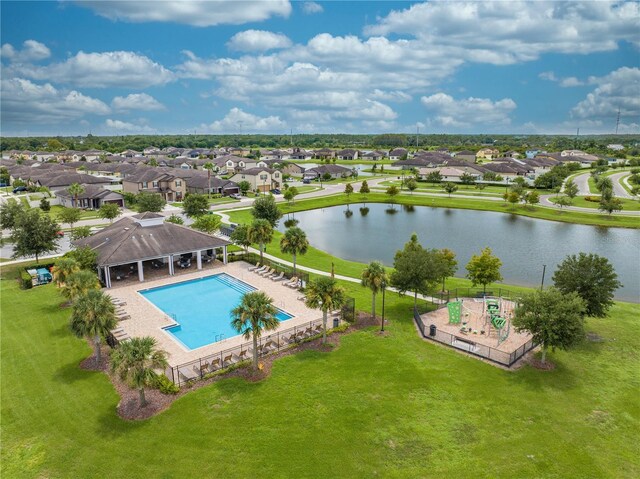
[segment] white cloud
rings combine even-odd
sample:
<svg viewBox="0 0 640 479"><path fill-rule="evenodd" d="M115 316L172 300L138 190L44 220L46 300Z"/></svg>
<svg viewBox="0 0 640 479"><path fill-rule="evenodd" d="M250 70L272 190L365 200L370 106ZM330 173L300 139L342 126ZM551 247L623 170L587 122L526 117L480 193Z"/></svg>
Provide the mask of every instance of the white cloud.
<svg viewBox="0 0 640 479"><path fill-rule="evenodd" d="M99 53L86 53L81 51L63 62L50 64L45 66L25 65L14 65L10 66L10 72L20 76L24 76L35 79L77 85L83 87L119 87L142 88L154 85L161 85L170 82L174 77L173 73L147 57L126 51L119 51Z"/></svg>
<svg viewBox="0 0 640 479"><path fill-rule="evenodd" d="M0 50L1 56L13 62L26 62L43 60L50 57L51 53L48 47L42 43L34 40L26 40L23 44L23 48L20 50L15 49L12 45L7 43L3 45Z"/></svg>
<svg viewBox="0 0 640 479"><path fill-rule="evenodd" d="M452 97L443 93L439 93L429 96L423 96L420 101L427 109L435 113L435 121L440 125L453 128L475 126L482 127L486 125L509 125L511 121L509 114L518 106L511 98L505 98L495 102L489 99L470 97L466 99L456 100Z"/></svg>
<svg viewBox="0 0 640 479"><path fill-rule="evenodd" d="M408 102L412 100L412 96L404 92L398 90L392 91L384 91L379 89L375 89L369 96L369 98L380 100L399 102Z"/></svg>
<svg viewBox="0 0 640 479"><path fill-rule="evenodd" d="M129 133L140 134L144 133L149 134L156 133L157 130L147 125L143 125L126 122L119 120L106 119L105 123L105 127L109 130L114 130L120 132L125 132Z"/></svg>
<svg viewBox="0 0 640 479"><path fill-rule="evenodd" d="M622 67L601 78L591 77L588 82L599 85L571 110L571 117L578 119L601 120L606 118L610 122L615 120L619 110L621 118L633 118L636 123L640 117L640 68Z"/></svg>
<svg viewBox="0 0 640 479"><path fill-rule="evenodd" d="M322 13L324 10L322 6L322 5L312 1L305 1L302 5L302 11L306 14L313 14Z"/></svg>
<svg viewBox="0 0 640 479"><path fill-rule="evenodd" d="M575 77L568 77L560 80L560 83L559 83L561 87L572 87L583 86L585 83L577 78Z"/></svg>
<svg viewBox="0 0 640 479"><path fill-rule="evenodd" d="M204 27L227 24L235 25L266 20L274 16L288 17L291 12L291 3L287 0L245 0L241 1L205 0L157 1L153 2L122 0L110 1L77 1L76 3L89 8L99 15L114 20L121 20L138 23L143 22L168 22L185 24L200 27Z"/></svg>
<svg viewBox="0 0 640 479"><path fill-rule="evenodd" d="M1 99L2 120L14 124L42 123L49 124L78 119L86 115L107 115L110 111L109 106L97 99L85 95L75 90L67 91L62 91L47 83L42 85L36 84L26 79L14 78L10 79L3 79L1 83Z"/></svg>
<svg viewBox="0 0 640 479"><path fill-rule="evenodd" d="M125 97L118 96L113 99L111 104L114 109L120 111L136 110L141 111L146 111L161 110L166 109L164 105L151 96L145 93L139 94L130 94Z"/></svg>
<svg viewBox="0 0 640 479"><path fill-rule="evenodd" d="M425 48L456 47L461 58L476 62L503 64L534 60L544 53L552 52L575 54L615 50L619 41L624 39L640 46L640 30L638 26L640 8L637 2L606 1L596 2L533 2L523 1L502 2L431 2L415 4L406 9L393 11L364 30L367 35L387 35L392 33L411 36L421 40Z"/></svg>
<svg viewBox="0 0 640 479"><path fill-rule="evenodd" d="M289 48L292 45L291 40L283 34L260 30L247 30L234 35L227 44L230 49L240 51L265 51L275 49Z"/></svg>
<svg viewBox="0 0 640 479"><path fill-rule="evenodd" d="M559 80L553 71L544 71L546 72L541 72L538 76L539 78L543 80L555 82Z"/></svg>
<svg viewBox="0 0 640 479"><path fill-rule="evenodd" d="M232 108L223 119L215 121L210 124L203 124L197 129L203 131L217 133L235 133L240 131L244 132L272 132L281 130L287 125L277 116L260 117L246 112L238 108Z"/></svg>

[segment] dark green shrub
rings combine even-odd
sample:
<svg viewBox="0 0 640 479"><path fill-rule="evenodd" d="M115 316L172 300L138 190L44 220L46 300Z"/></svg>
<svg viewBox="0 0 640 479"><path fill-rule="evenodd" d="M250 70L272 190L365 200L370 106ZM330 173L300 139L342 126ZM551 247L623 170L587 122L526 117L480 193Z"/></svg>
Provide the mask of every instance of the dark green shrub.
<svg viewBox="0 0 640 479"><path fill-rule="evenodd" d="M154 387L164 394L176 394L179 392L180 388L176 385L163 374L158 374L154 382Z"/></svg>
<svg viewBox="0 0 640 479"><path fill-rule="evenodd" d="M33 286L32 278L31 275L24 270L22 270L20 274L20 280L21 288L24 289L31 289Z"/></svg>

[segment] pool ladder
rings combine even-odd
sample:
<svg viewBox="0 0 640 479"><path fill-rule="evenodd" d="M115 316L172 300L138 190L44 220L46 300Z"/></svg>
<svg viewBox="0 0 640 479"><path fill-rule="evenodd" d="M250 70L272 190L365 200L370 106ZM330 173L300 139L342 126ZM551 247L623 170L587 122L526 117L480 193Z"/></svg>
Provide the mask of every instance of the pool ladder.
<svg viewBox="0 0 640 479"><path fill-rule="evenodd" d="M220 333L222 334L216 334L214 337L214 342L216 342L220 341L224 339L224 334Z"/></svg>

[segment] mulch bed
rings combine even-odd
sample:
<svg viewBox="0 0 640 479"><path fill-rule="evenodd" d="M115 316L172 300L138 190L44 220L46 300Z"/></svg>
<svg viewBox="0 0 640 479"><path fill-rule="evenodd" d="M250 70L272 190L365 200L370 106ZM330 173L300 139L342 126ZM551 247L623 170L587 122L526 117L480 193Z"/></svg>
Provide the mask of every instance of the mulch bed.
<svg viewBox="0 0 640 479"><path fill-rule="evenodd" d="M380 318L371 318L370 314L359 312L354 323L344 331L331 333L327 335L328 344L322 344L322 337L301 343L294 347L267 355L259 359L260 369L256 372L250 367L242 367L202 380L198 380L183 386L177 394L173 395L163 394L158 389L145 388L145 396L147 403L143 408L139 406L139 391L130 387L116 376L110 373L108 360L110 349L105 345L102 349L102 359L98 368L93 356L82 361L79 366L84 370L101 371L108 375L121 399L117 407L118 416L127 420L141 420L149 418L168 408L175 400L193 390L198 389L227 378L238 377L250 382L258 382L270 376L274 361L280 358L308 350L323 352L330 352L339 347L341 335L375 325L380 326Z"/></svg>
<svg viewBox="0 0 640 479"><path fill-rule="evenodd" d="M551 371L555 369L556 365L552 362L548 360L544 363L542 363L540 359L536 357L532 357L528 359L528 364L537 369L545 371Z"/></svg>

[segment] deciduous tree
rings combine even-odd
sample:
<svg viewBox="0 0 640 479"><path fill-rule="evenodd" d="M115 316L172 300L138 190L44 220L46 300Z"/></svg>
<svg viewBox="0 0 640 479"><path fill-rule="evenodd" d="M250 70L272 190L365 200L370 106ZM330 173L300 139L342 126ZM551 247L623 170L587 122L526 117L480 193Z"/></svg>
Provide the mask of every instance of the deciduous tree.
<svg viewBox="0 0 640 479"><path fill-rule="evenodd" d="M481 251L480 255L473 255L466 266L467 272L467 278L471 280L474 287L479 284L483 286L483 292L486 292L486 285L503 279L500 270L502 263L500 259L492 254L492 251L488 246Z"/></svg>

